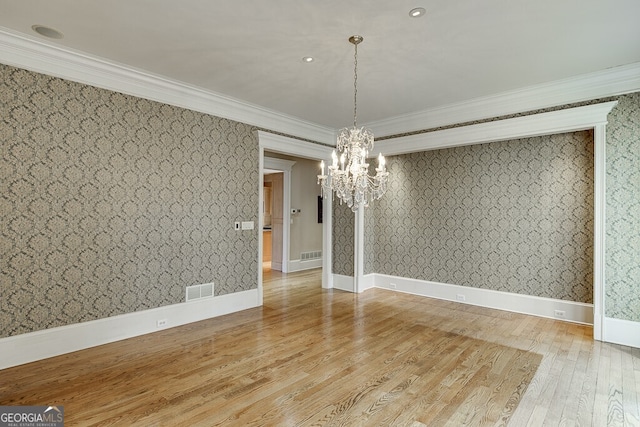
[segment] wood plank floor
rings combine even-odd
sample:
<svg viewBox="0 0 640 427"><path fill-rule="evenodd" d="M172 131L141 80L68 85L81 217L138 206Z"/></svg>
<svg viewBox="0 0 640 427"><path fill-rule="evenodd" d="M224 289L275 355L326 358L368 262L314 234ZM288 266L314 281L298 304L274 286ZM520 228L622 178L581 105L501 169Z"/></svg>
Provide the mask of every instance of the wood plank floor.
<svg viewBox="0 0 640 427"><path fill-rule="evenodd" d="M112 425L169 426L258 425L369 425L444 426L477 425L543 426L640 426L640 350L592 341L591 327L375 289L359 295L320 289L320 270L287 274L265 272L263 307L167 330L50 359L0 371L0 405L64 405L66 426Z"/></svg>

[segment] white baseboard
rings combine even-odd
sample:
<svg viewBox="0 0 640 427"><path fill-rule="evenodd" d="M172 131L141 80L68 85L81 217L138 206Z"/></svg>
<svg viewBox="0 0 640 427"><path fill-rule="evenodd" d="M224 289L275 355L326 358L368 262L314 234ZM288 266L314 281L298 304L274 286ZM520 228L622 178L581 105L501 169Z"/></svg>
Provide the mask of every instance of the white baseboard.
<svg viewBox="0 0 640 427"><path fill-rule="evenodd" d="M604 317L604 332L603 341L631 347L640 348L640 322L636 322L625 320Z"/></svg>
<svg viewBox="0 0 640 427"><path fill-rule="evenodd" d="M320 268L322 267L322 257L317 259L309 260L302 261L298 259L296 260L290 260L288 264L289 268L288 267L288 272L293 272L306 270Z"/></svg>
<svg viewBox="0 0 640 427"><path fill-rule="evenodd" d="M333 288L355 293L357 293L356 284L356 279L355 277L333 274ZM368 274L363 276L361 280L359 292L363 292L367 290L375 287L375 274Z"/></svg>
<svg viewBox="0 0 640 427"><path fill-rule="evenodd" d="M366 274L362 276L361 285L360 283L361 288L360 290L361 292L375 287L375 280L376 274L372 273L370 274Z"/></svg>
<svg viewBox="0 0 640 427"><path fill-rule="evenodd" d="M375 274L375 287L389 289L428 297L525 314L583 324L593 325L593 305L568 301L518 294L433 282L385 275ZM556 310L564 311L565 315L562 319L555 315ZM459 296L463 297L464 301L459 300Z"/></svg>
<svg viewBox="0 0 640 427"><path fill-rule="evenodd" d="M345 291L351 292L355 292L355 288L354 277L350 276L346 276L337 274L333 274L333 288Z"/></svg>
<svg viewBox="0 0 640 427"><path fill-rule="evenodd" d="M258 306L258 289L245 291L131 313L65 326L0 339L0 369L6 368L125 339L158 331L164 329L244 310ZM157 320L166 320L166 326L158 328Z"/></svg>

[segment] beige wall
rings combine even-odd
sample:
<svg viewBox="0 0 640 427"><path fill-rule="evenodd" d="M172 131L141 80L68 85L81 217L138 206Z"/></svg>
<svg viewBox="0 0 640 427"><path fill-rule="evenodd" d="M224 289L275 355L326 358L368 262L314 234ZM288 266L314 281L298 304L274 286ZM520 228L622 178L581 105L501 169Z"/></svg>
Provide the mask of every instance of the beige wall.
<svg viewBox="0 0 640 427"><path fill-rule="evenodd" d="M299 260L302 252L322 251L322 224L317 222L317 197L320 193L320 188L317 184L317 176L319 172L319 161L305 159L266 151L265 156L287 160L296 161L291 170L291 209L301 209L301 213L291 214L292 223L290 227L290 260Z"/></svg>
<svg viewBox="0 0 640 427"><path fill-rule="evenodd" d="M301 252L322 251L322 224L317 222L317 197L320 193L320 188L317 184L317 176L319 172L319 162L300 158L295 160L296 162L292 169L291 196L291 208L301 209L301 213L292 215L293 222L290 231L291 235L290 258L292 260L300 259Z"/></svg>

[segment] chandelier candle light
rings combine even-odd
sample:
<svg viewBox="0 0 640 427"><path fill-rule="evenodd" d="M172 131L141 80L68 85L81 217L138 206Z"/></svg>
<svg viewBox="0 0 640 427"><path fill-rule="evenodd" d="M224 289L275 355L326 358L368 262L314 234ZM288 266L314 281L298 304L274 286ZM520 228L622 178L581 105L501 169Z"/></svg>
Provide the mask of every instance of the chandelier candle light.
<svg viewBox="0 0 640 427"><path fill-rule="evenodd" d="M328 174L325 176L325 165L323 160L321 164L321 173L318 177L318 182L321 186L322 197L326 197L328 193L335 192L341 203L346 203L355 213L360 206L368 206L370 201L379 199L386 191L388 176L385 166L385 158L380 154L378 158L378 165L375 176L369 176L369 166L367 159L369 151L373 149L374 143L374 136L371 130L357 127L357 45L363 41L363 36L353 35L348 40L355 46L354 65L354 113L353 128L342 128L338 134L336 147L340 155L334 150L332 154L332 165L328 167Z"/></svg>

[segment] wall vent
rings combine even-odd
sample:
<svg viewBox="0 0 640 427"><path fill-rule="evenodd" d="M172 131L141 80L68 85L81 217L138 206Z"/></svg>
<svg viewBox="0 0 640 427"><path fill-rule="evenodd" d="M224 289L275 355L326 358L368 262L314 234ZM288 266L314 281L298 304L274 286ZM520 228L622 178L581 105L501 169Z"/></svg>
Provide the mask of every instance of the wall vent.
<svg viewBox="0 0 640 427"><path fill-rule="evenodd" d="M198 299L213 297L214 293L214 282L204 284L188 286L186 288L186 301L190 301Z"/></svg>
<svg viewBox="0 0 640 427"><path fill-rule="evenodd" d="M301 261L306 261L311 260L318 259L322 258L322 251L312 251L310 252L302 252L300 257Z"/></svg>

